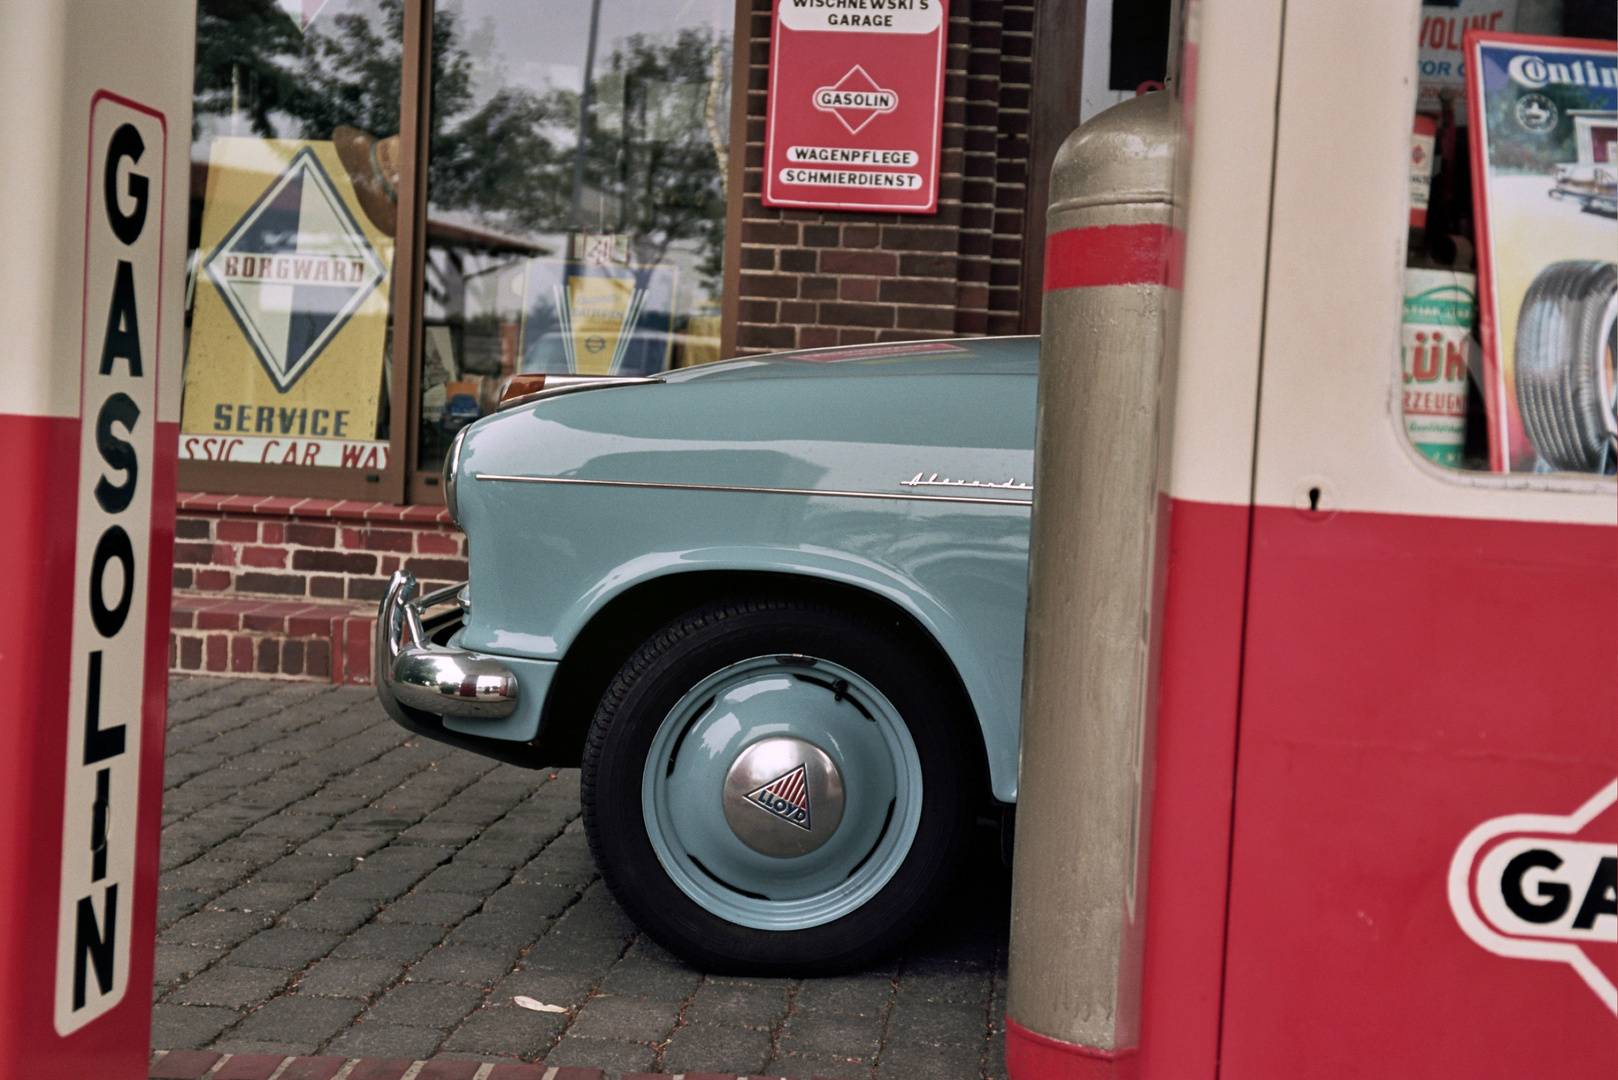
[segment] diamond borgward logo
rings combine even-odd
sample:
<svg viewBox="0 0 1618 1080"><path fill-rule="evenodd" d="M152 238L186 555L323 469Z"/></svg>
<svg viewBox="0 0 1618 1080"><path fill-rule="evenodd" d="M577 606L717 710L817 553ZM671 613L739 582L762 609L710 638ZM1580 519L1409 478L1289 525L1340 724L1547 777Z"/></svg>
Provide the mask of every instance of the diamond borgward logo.
<svg viewBox="0 0 1618 1080"><path fill-rule="evenodd" d="M834 114L852 135L857 133L877 116L893 112L898 105L898 95L893 91L881 88L861 66L857 64L835 84L816 89L812 98L815 109Z"/></svg>
<svg viewBox="0 0 1618 1080"><path fill-rule="evenodd" d="M752 804L805 831L812 831L806 768L801 764L792 770L747 794L747 800Z"/></svg>
<svg viewBox="0 0 1618 1080"><path fill-rule="evenodd" d="M303 148L205 261L206 271L279 393L289 391L386 276L386 269L311 148Z"/></svg>

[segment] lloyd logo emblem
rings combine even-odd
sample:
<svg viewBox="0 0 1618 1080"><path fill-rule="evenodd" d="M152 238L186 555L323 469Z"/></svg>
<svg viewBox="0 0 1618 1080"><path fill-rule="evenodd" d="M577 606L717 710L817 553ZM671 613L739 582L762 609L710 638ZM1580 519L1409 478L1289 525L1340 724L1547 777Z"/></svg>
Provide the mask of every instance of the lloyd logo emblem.
<svg viewBox="0 0 1618 1080"><path fill-rule="evenodd" d="M290 163L206 260L205 269L278 392L286 393L302 376L387 274L384 266L311 149L300 149Z"/></svg>
<svg viewBox="0 0 1618 1080"><path fill-rule="evenodd" d="M749 793L746 799L752 804L805 831L812 831L810 807L805 766L800 764L796 768Z"/></svg>
<svg viewBox="0 0 1618 1080"><path fill-rule="evenodd" d="M897 108L898 96L895 92L879 87L860 65L856 65L835 84L816 89L812 98L815 109L834 114L851 134L856 134L876 116L893 112Z"/></svg>
<svg viewBox="0 0 1618 1080"><path fill-rule="evenodd" d="M1570 815L1516 814L1488 820L1472 830L1457 849L1451 863L1448 882L1448 900L1459 926L1476 944L1499 956L1568 963L1611 1011L1618 1015L1618 990L1613 983L1613 945L1618 943L1618 845L1606 841L1613 833L1618 784L1616 779Z"/></svg>

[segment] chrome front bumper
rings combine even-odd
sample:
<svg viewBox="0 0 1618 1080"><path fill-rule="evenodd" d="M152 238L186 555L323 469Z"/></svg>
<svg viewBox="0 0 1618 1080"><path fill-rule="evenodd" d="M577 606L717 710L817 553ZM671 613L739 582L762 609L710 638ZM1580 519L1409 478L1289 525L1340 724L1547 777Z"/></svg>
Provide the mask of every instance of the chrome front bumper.
<svg viewBox="0 0 1618 1080"><path fill-rule="evenodd" d="M518 680L510 668L493 657L430 643L423 628L422 616L429 608L456 600L464 584L454 585L412 600L418 584L412 574L400 570L393 575L380 607L376 638L375 672L378 696L391 713L395 704L437 715L482 719L500 719L510 716L518 706Z"/></svg>

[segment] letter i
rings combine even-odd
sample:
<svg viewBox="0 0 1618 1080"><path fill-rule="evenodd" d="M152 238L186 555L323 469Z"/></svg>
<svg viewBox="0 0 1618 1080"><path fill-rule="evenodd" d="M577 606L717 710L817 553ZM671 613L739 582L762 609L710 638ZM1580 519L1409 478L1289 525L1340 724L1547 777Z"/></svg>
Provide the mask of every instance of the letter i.
<svg viewBox="0 0 1618 1080"><path fill-rule="evenodd" d="M92 881L99 881L106 877L107 869L107 850L108 846L107 827L110 810L110 768L102 768L96 771L96 793L92 808L91 833L92 868Z"/></svg>

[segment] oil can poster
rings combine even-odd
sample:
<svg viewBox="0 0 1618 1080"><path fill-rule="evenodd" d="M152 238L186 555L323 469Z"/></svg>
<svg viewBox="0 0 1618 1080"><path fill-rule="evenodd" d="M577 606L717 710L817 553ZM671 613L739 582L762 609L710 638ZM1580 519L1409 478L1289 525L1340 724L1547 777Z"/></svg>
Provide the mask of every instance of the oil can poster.
<svg viewBox="0 0 1618 1080"><path fill-rule="evenodd" d="M392 241L365 216L332 142L220 137L212 141L200 238L194 270L195 294L182 415L182 455L190 458L367 467L385 466L374 443L386 348Z"/></svg>
<svg viewBox="0 0 1618 1080"><path fill-rule="evenodd" d="M1478 227L1479 293L1492 470L1504 472L1612 472L1614 457L1614 298L1618 250L1618 69L1614 43L1477 32L1467 36L1472 143L1474 202Z"/></svg>
<svg viewBox="0 0 1618 1080"><path fill-rule="evenodd" d="M673 308L676 279L675 267L663 264L640 268L612 263L597 265L568 260L536 259L528 261L522 336L521 372L596 375L647 375L666 370L671 362Z"/></svg>

